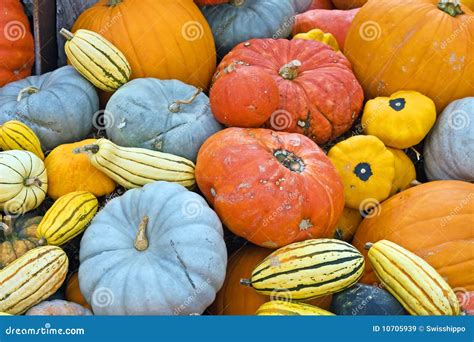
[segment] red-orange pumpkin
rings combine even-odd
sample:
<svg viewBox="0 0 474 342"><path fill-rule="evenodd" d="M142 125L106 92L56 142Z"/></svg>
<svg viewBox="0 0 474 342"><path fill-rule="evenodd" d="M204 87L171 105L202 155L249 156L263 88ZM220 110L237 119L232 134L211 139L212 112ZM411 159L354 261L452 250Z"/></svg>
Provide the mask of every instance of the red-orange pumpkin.
<svg viewBox="0 0 474 342"><path fill-rule="evenodd" d="M317 9L333 9L334 7L332 2L330 1L332 0L313 0L308 10Z"/></svg>
<svg viewBox="0 0 474 342"><path fill-rule="evenodd" d="M368 216L363 221L359 227L353 240L353 244L366 256L367 252L363 246L368 242L376 242L383 239L389 240L398 244L413 252L424 259L440 273L453 288L462 288L470 291L474 291L474 231L473 227L474 217L474 184L457 181L437 181L423 184L404 191L385 201ZM366 271L362 281L369 284L377 281L370 264L366 261Z"/></svg>
<svg viewBox="0 0 474 342"><path fill-rule="evenodd" d="M31 74L31 69L34 62L34 44L28 20L23 10L20 0L2 0L0 12L0 88L8 83L25 78Z"/></svg>
<svg viewBox="0 0 474 342"><path fill-rule="evenodd" d="M362 7L367 1L368 0L332 0L333 3L336 8L344 10Z"/></svg>
<svg viewBox="0 0 474 342"><path fill-rule="evenodd" d="M196 173L197 184L226 226L237 235L263 247L275 248L306 239L322 237L333 237L336 225L343 211L344 201L342 183L333 165L323 152L313 141L302 135L277 132L266 129L253 129L229 128L210 137L201 148L197 158Z"/></svg>
<svg viewBox="0 0 474 342"><path fill-rule="evenodd" d="M262 39L254 39L238 45L225 57L219 66L217 75L232 63L242 63L257 67L265 71L275 79L279 88L280 100L279 110L275 112L267 123L268 127L278 131L301 133L309 137L319 144L324 143L342 134L348 130L358 116L363 103L363 90L352 72L350 64L343 54L320 42L308 40Z"/></svg>
<svg viewBox="0 0 474 342"><path fill-rule="evenodd" d="M216 5L220 4L227 3L230 1L228 0L195 0L195 3L201 6L212 5Z"/></svg>
<svg viewBox="0 0 474 342"><path fill-rule="evenodd" d="M210 99L211 109L214 115L219 122L228 126L245 127L258 127L264 124L278 108L279 104L279 90L273 77L260 68L232 64L225 68L215 80L210 93Z"/></svg>

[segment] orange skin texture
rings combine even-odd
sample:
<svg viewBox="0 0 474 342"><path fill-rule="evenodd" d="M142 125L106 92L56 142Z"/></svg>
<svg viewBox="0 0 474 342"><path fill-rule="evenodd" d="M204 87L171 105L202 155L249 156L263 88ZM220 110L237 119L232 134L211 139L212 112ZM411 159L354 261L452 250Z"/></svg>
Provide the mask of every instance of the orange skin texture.
<svg viewBox="0 0 474 342"><path fill-rule="evenodd" d="M34 46L33 37L30 31L30 25L19 0L2 0L0 15L0 31L1 35L0 42L0 88L8 83L22 79L31 75L31 70L34 63ZM9 39L6 35L5 32L9 33Z"/></svg>
<svg viewBox="0 0 474 342"><path fill-rule="evenodd" d="M344 52L353 64L354 72L363 86L367 98L374 98L380 96L387 96L399 90L407 89L419 92L434 100L439 114L451 101L474 95L474 80L472 76L474 72L474 49L472 48L474 40L474 14L467 6L461 5L465 14L454 17L437 8L438 0L383 0L385 1L371 0L360 9L347 36Z"/></svg>
<svg viewBox="0 0 474 342"><path fill-rule="evenodd" d="M76 272L72 274L72 275L69 279L66 288L65 294L68 301L76 303L81 305L92 311L91 307L84 298L80 290L78 278L78 273Z"/></svg>
<svg viewBox="0 0 474 342"><path fill-rule="evenodd" d="M216 300L208 310L212 315L254 315L259 307L265 303L271 300L271 298L260 294L250 287L246 286L240 284L240 280L250 276L254 268L270 254L272 250L256 246L251 244L247 244L230 256L227 267L226 279L223 286L216 296ZM308 303L326 310L330 307L332 296L327 296L314 299Z"/></svg>
<svg viewBox="0 0 474 342"><path fill-rule="evenodd" d="M334 8L333 3L329 0L313 0L313 1L308 10L317 9L332 9Z"/></svg>
<svg viewBox="0 0 474 342"><path fill-rule="evenodd" d="M237 67L231 66L223 72L214 83L211 89L210 96L211 109L216 119L221 123L228 126L247 127L249 128L262 126L277 109L279 104L279 90L275 81L271 76L261 69L254 67Z"/></svg>
<svg viewBox="0 0 474 342"><path fill-rule="evenodd" d="M225 68L234 63L242 63L262 69L274 78L279 88L280 100L279 111L267 122L266 126L275 130L303 134L311 138L318 144L322 144L346 132L358 116L362 106L363 98L363 91L353 73L349 62L342 53L336 52L330 47L323 43L309 40L263 39L253 39L238 45L224 58L218 67L217 75L223 72ZM287 79L279 75L282 68L294 60L298 60L301 64L294 79Z"/></svg>
<svg viewBox="0 0 474 342"><path fill-rule="evenodd" d="M228 128L210 137L201 148L197 158L196 173L197 184L222 221L231 231L253 243L267 248L277 248L298 241L314 238L334 236L335 228L344 208L343 186L335 168L320 148L308 138L298 134L292 134L261 129ZM304 168L297 168L300 172L292 171L281 163L275 156L275 151L287 150L304 162Z"/></svg>
<svg viewBox="0 0 474 342"><path fill-rule="evenodd" d="M332 10L318 9L299 14L296 17L296 21L292 31L293 36L299 33L304 33L314 29L318 28L327 33L331 33L336 39L340 48L343 49L347 34L354 18L359 10L358 8L350 10Z"/></svg>
<svg viewBox="0 0 474 342"><path fill-rule="evenodd" d="M93 166L90 162L87 155L83 153L77 154L72 153L74 149L86 145L95 143L97 139L87 139L82 141L70 144L64 144L59 146L52 150L45 160L45 165L48 172L48 196L55 200L65 194L76 191L87 191L93 194L97 197L103 196L114 191L116 184L113 180Z"/></svg>
<svg viewBox="0 0 474 342"><path fill-rule="evenodd" d="M216 5L220 4L227 3L230 1L228 0L195 0L195 3L201 6L210 5Z"/></svg>
<svg viewBox="0 0 474 342"><path fill-rule="evenodd" d="M361 7L367 3L367 0L332 0L333 3L336 8L344 10L357 8Z"/></svg>
<svg viewBox="0 0 474 342"><path fill-rule="evenodd" d="M383 202L378 210L379 214L363 220L357 231L353 241L354 246L367 258L367 252L364 248L365 243L370 242L374 243L380 240L385 239L396 243L423 258L443 276L452 288L463 288L469 291L474 291L474 231L473 227L474 217L474 184L458 181L437 181L423 184L404 191ZM365 273L362 279L364 283L371 284L378 281L367 259Z"/></svg>

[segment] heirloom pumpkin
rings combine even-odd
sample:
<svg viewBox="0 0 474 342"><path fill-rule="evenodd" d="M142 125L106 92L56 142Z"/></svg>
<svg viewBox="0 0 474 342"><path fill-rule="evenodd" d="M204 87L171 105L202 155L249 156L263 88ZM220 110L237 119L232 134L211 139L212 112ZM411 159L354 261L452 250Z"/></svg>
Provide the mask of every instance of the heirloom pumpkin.
<svg viewBox="0 0 474 342"><path fill-rule="evenodd" d="M409 148L420 143L428 133L433 126L436 120L436 108L434 102L429 98L415 91L399 91L388 97L379 97L368 101L365 106L362 118L362 126L367 134L378 137L385 145L396 148L401 149Z"/></svg>
<svg viewBox="0 0 474 342"><path fill-rule="evenodd" d="M28 151L16 150L0 152L0 210L2 210L7 214L17 215L25 213L36 208L42 203L45 198L48 184L47 173L43 161L34 154Z"/></svg>
<svg viewBox="0 0 474 342"><path fill-rule="evenodd" d="M227 258L227 253L223 237L222 225L217 216L208 206L203 198L179 185L165 182L156 182L139 189L129 190L122 196L112 200L100 211L86 231L81 241L79 277L80 287L85 298L91 305L95 314L103 315L178 315L201 314L213 301L224 280Z"/></svg>
<svg viewBox="0 0 474 342"><path fill-rule="evenodd" d="M11 120L0 125L0 148L5 151L10 150L24 150L32 152L42 160L44 160L44 156L39 139L36 135L28 126L23 123L15 120Z"/></svg>
<svg viewBox="0 0 474 342"><path fill-rule="evenodd" d="M130 0L101 0L80 15L71 30L75 32L80 29L86 29L99 33L122 52L130 64L132 69L131 78L155 77L161 79L177 79L201 88L207 88L216 66L216 57L214 41L208 24L196 5L190 0L181 1L171 0L142 0L138 1ZM172 12L172 20L169 19Z"/></svg>
<svg viewBox="0 0 474 342"><path fill-rule="evenodd" d="M72 151L77 148L90 144L93 144L98 140L94 139L88 139L79 142L61 145L52 150L45 160L45 165L48 172L48 196L55 200L62 196L74 191L86 191L91 193L98 197L106 195L112 192L115 188L116 184L113 180L93 166L85 154L77 154Z"/></svg>
<svg viewBox="0 0 474 342"><path fill-rule="evenodd" d="M361 211L367 210L389 197L394 179L395 175L394 156L379 139L373 136L366 136L361 135L354 136L339 143L332 147L328 154L329 157L336 168L343 181L346 206L353 209L357 209Z"/></svg>
<svg viewBox="0 0 474 342"><path fill-rule="evenodd" d="M357 118L363 102L363 93L361 88L352 72L350 64L344 56L323 43L309 40L255 39L241 44L234 48L223 60L218 68L217 77L231 64L242 63L262 69L275 79L279 88L280 102L278 110L270 118L266 126L275 130L299 133L304 134L320 144L324 143L346 132Z"/></svg>
<svg viewBox="0 0 474 342"><path fill-rule="evenodd" d="M228 4L223 4L215 6L206 6L202 8L203 13L210 25L216 42L217 51L219 56L224 56L238 44L252 38L285 38L289 36L294 22L292 18L295 14L294 0L261 0L257 1L253 0L230 0Z"/></svg>
<svg viewBox="0 0 474 342"><path fill-rule="evenodd" d="M72 274L67 282L65 293L65 296L68 301L76 303L90 310L92 310L91 306L87 302L83 296L79 286L78 273L76 272Z"/></svg>
<svg viewBox="0 0 474 342"><path fill-rule="evenodd" d="M56 299L56 300L45 301L38 304L30 308L25 314L27 316L89 316L93 313L88 309L76 303L70 302L63 300Z"/></svg>
<svg viewBox="0 0 474 342"><path fill-rule="evenodd" d="M0 125L10 120L17 120L25 123L35 132L44 148L49 150L61 144L83 139L92 129L92 118L99 109L99 101L95 88L86 80L71 66L67 66L40 76L32 76L20 81L11 83L0 89Z"/></svg>
<svg viewBox="0 0 474 342"><path fill-rule="evenodd" d="M390 195L393 195L409 188L416 179L416 172L414 164L411 160L402 150L387 148L394 156L394 178Z"/></svg>
<svg viewBox="0 0 474 342"><path fill-rule="evenodd" d="M434 0L386 0L382 1L370 0L357 14L348 34L344 51L347 57L351 60L356 75L363 85L367 98L374 98L378 96L388 96L397 91L407 89L417 91L433 99L439 113L451 102L474 94L474 80L466 75L474 75L474 50L466 48L466 42L474 41L474 13L466 6L458 8L449 0L446 7Z"/></svg>
<svg viewBox="0 0 474 342"><path fill-rule="evenodd" d="M438 181L422 184L404 191L394 196L382 203L376 215L365 218L359 227L354 238L353 243L363 254L368 255L363 246L368 242L375 242L385 239L396 243L423 258L443 276L452 288L460 287L470 291L474 290L474 275L471 271L474 267L474 231L471 226L474 219L474 184L457 181ZM371 284L377 281L371 267L367 264L363 282Z"/></svg>
<svg viewBox="0 0 474 342"><path fill-rule="evenodd" d="M207 140L199 152L196 169L196 180L200 189L214 208L226 227L235 233L260 246L272 248L276 248L293 242L316 237L332 237L344 205L343 188L336 170L324 153L313 141L301 135L278 132L265 129L252 129L230 128L216 134Z"/></svg>
<svg viewBox="0 0 474 342"><path fill-rule="evenodd" d="M425 141L424 150L424 158L425 162L424 166L427 177L431 180L444 179L460 180L474 182L474 97L469 97L452 102L443 112L439 118L435 126Z"/></svg>
<svg viewBox="0 0 474 342"><path fill-rule="evenodd" d="M211 111L208 97L199 89L176 80L161 80L150 78L133 80L117 91L108 102L104 115L110 120L110 124L106 127L108 137L114 142L122 146L145 148L176 155L195 161L200 147L207 138L221 129L222 127L214 118Z"/></svg>
<svg viewBox="0 0 474 342"><path fill-rule="evenodd" d="M0 88L11 82L22 79L30 75L34 60L34 44L33 37L30 31L30 27L28 19L24 12L21 1L17 0L2 0L2 9L0 12L0 30L1 34L0 43Z"/></svg>

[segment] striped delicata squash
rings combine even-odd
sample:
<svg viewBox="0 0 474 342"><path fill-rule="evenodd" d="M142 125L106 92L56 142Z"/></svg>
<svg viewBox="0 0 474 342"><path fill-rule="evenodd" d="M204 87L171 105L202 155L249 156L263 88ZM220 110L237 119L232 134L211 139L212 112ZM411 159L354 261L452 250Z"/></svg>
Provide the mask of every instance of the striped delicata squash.
<svg viewBox="0 0 474 342"><path fill-rule="evenodd" d="M65 51L70 63L74 66L74 68L99 89L109 92L113 92L129 81L131 73L131 68L126 58L121 51L110 42L100 35L92 31L82 29L75 32L74 34L63 28L60 32L67 40L65 46Z"/></svg>
<svg viewBox="0 0 474 342"><path fill-rule="evenodd" d="M26 311L31 307L41 302L49 297L59 289L64 281L68 270L68 258L64 251L58 247L52 246L43 246L31 250L0 271L0 312L17 315Z"/></svg>
<svg viewBox="0 0 474 342"><path fill-rule="evenodd" d="M308 300L341 291L355 284L362 275L364 270L364 259L358 250L351 245L343 241L332 239L313 239L291 244L281 248L272 253L255 268L250 279L242 279L241 283L252 287L258 292L264 295L287 300Z"/></svg>
<svg viewBox="0 0 474 342"><path fill-rule="evenodd" d="M38 226L36 233L40 244L44 244L60 246L64 244L82 232L97 212L99 204L97 198L91 193L83 191L78 191L69 193L60 197L46 213Z"/></svg>
<svg viewBox="0 0 474 342"><path fill-rule="evenodd" d="M33 130L23 123L19 121L14 120L10 120L0 125L0 148L5 151L10 150L23 150L28 151L33 153L37 156L42 160L44 160L44 156L39 139L36 135Z"/></svg>
<svg viewBox="0 0 474 342"><path fill-rule="evenodd" d="M334 314L330 312L315 306L307 304L288 301L274 300L275 301L270 301L260 306L255 315L278 316L301 316L305 315L314 316L329 316Z"/></svg>
<svg viewBox="0 0 474 342"><path fill-rule="evenodd" d="M460 307L458 299L456 295L443 278L424 260L411 252L396 244L387 240L381 240L374 244L369 243L365 246L368 250L368 258L376 274L386 288L404 307L411 315L460 315Z"/></svg>
<svg viewBox="0 0 474 342"><path fill-rule="evenodd" d="M195 183L194 171L195 167L194 163L184 158L169 154L151 150L140 148L121 147L106 139L100 139L94 144L84 146L75 150L75 154L85 152L89 154L89 158L93 166L97 168L122 186L128 189L140 187L152 182L159 181L165 181L177 183L189 188L193 187Z"/></svg>

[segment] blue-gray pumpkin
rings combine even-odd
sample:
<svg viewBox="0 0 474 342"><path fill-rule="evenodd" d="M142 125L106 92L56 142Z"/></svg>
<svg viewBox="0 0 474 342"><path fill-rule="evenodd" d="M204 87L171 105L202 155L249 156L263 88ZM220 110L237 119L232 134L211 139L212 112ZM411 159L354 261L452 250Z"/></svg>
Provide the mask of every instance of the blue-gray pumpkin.
<svg viewBox="0 0 474 342"><path fill-rule="evenodd" d="M425 170L427 176L429 180L451 180L474 181L474 97L468 97L453 102L445 108L434 127L426 139L424 148Z"/></svg>
<svg viewBox="0 0 474 342"><path fill-rule="evenodd" d="M293 0L294 5L296 13L302 13L308 10L312 2L312 0Z"/></svg>
<svg viewBox="0 0 474 342"><path fill-rule="evenodd" d="M97 315L180 315L201 314L213 301L225 278L227 255L222 226L219 219L203 198L179 185L165 182L155 182L138 189L129 190L122 196L111 200L94 219L81 240L80 253L79 284L84 297Z"/></svg>
<svg viewBox="0 0 474 342"><path fill-rule="evenodd" d="M162 80L151 78L135 79L119 89L108 102L105 113L107 124L107 135L115 143L122 146L146 148L176 155L195 161L200 147L208 137L223 128L215 119L211 111L208 97L199 89L177 80Z"/></svg>
<svg viewBox="0 0 474 342"><path fill-rule="evenodd" d="M335 294L334 293L330 311L338 315L405 315L406 312L401 304L387 291L379 287L358 283L350 288Z"/></svg>
<svg viewBox="0 0 474 342"><path fill-rule="evenodd" d="M211 27L216 44L217 52L219 56L224 56L233 48L240 43L253 38L285 38L290 35L294 22L294 16L296 12L296 3L291 0L230 0L228 4L201 7L203 12Z"/></svg>
<svg viewBox="0 0 474 342"><path fill-rule="evenodd" d="M45 150L50 150L59 145L80 140L87 136L92 128L93 116L99 109L99 99L95 87L85 79L72 66L66 66L40 76L32 76L22 80L11 83L0 89L0 124L10 120L18 120L23 122L31 128L37 134L42 145Z"/></svg>

